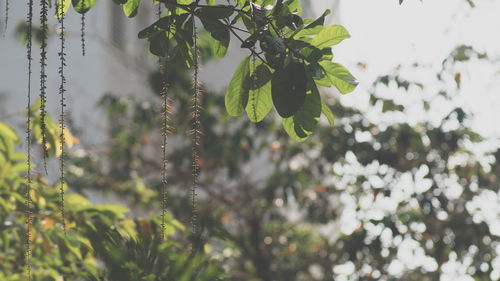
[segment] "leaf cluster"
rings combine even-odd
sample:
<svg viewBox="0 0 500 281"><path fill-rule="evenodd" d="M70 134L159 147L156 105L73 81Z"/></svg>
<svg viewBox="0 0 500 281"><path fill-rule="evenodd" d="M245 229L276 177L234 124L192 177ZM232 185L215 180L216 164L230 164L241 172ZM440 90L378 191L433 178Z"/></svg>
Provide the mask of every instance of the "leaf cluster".
<svg viewBox="0 0 500 281"><path fill-rule="evenodd" d="M254 1L244 0L230 1L224 5L209 0L204 4L191 0L162 0L154 2L167 8L158 20L139 32L138 37L147 40L150 53L169 61L179 57L187 67L192 67L195 59L194 42L193 37L196 24L200 22L211 38L210 47L215 57L225 57L231 40L238 40L241 47L248 50L249 56L245 57L235 72L227 88L225 103L229 115L237 116L245 112L251 122L261 122L274 107L282 120L283 128L294 140L303 141L314 132L322 112L333 123L333 115L328 107L322 100L318 87L334 87L342 94L351 93L357 87L357 81L347 69L340 64L332 62L333 56L331 48L351 36L342 25L325 25L325 18L331 11L326 11L317 19L305 18L301 16L302 8L299 0L260 0ZM124 14L129 17L137 15L141 0L113 0L123 7ZM94 5L96 1L82 0L73 0L73 6L78 12L85 13Z"/></svg>

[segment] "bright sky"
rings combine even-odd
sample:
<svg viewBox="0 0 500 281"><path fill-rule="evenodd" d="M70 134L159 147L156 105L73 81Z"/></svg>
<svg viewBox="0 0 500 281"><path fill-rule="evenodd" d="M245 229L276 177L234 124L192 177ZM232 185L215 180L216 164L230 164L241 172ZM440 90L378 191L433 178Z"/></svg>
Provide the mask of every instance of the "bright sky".
<svg viewBox="0 0 500 281"><path fill-rule="evenodd" d="M483 134L500 137L500 126L496 126L496 120L500 119L500 114L497 109L500 105L500 37L498 33L500 29L500 1L490 0L476 0L476 8L471 9L465 0L406 0L400 7L397 0L341 0L340 9L340 22L351 32L352 38L335 47L335 60L349 66L361 82L360 87L353 93L341 98L347 103L368 106L368 99L366 93L377 76L391 73L397 65L408 66L415 62L432 66L436 70L440 69L442 61L457 46L461 44L471 45L481 52L486 51L493 58L497 60L496 64L480 61L473 61L456 67L456 71L462 73L462 87L454 99L456 103L463 106L475 115L474 128ZM426 82L425 86L432 85L427 91L431 90L436 80L431 71L427 73L417 72L404 74L406 79ZM328 1L314 1L315 8L329 8ZM356 70L355 66L359 61L367 64L366 71ZM399 90L396 96L407 95L422 95L422 93L405 93Z"/></svg>

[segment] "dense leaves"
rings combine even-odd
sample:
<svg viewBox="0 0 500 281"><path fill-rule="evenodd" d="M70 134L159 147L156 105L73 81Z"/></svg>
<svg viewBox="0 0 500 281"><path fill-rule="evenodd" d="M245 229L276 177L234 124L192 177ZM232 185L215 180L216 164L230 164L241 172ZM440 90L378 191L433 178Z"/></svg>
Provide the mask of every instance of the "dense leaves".
<svg viewBox="0 0 500 281"><path fill-rule="evenodd" d="M249 80L250 63L245 63L246 59L235 72L232 80L227 89L226 107L230 116L237 116L246 111L250 121L261 122L270 111L269 106L274 107L279 115L283 118L293 117L303 123L309 124L307 136L314 131L317 117L310 114L297 114L300 107L304 111L316 111L316 108L308 108L312 103L306 102L306 91L309 77L314 77L315 86L335 87L342 93L352 92L357 84L356 79L342 66L331 62L333 56L331 47L350 37L348 31L340 25L324 26L325 18L331 11L327 11L316 20L301 17L302 8L299 0L260 0L254 1L244 0L221 4L211 0L201 5L199 1L185 0L161 0L154 3L167 7L167 12L162 14L162 18L139 32L138 37L149 41L149 51L154 55L163 57L169 44L173 48L172 57L177 56L189 67L193 67L193 26L197 17L212 40L209 43L212 55L216 57L224 57L227 53L231 40L238 40L242 47L257 58L253 65L266 65L266 68L260 67L253 77L258 80L268 79L269 83L254 89L245 81ZM141 0L115 0L116 3L122 5L124 14L129 17L137 15ZM74 8L81 13L87 12L94 4L96 0L72 0ZM269 88L272 94L272 104L269 103ZM306 140L293 135L294 139ZM284 129L290 134L292 130ZM287 125L291 122L283 120Z"/></svg>
<svg viewBox="0 0 500 281"><path fill-rule="evenodd" d="M67 232L63 232L59 210L59 192L57 188L49 184L47 179L37 177L31 185L31 210L33 214L31 230L32 248L31 274L32 280L80 280L97 281L147 280L156 281L179 280L193 281L204 280L208 281L222 280L223 271L204 255L191 255L181 241L175 241L172 236L182 234L185 227L170 215L166 217L166 233L169 239L163 242L159 241L160 222L156 219L127 218L128 208L122 205L110 204L94 204L81 194L71 193L66 195L66 216ZM26 269L23 249L25 236L24 223L25 201L24 194L26 182L23 174L27 171L26 155L16 150L15 145L20 143L19 137L11 127L0 121L0 221L2 225L0 229L0 279L8 281L26 280Z"/></svg>

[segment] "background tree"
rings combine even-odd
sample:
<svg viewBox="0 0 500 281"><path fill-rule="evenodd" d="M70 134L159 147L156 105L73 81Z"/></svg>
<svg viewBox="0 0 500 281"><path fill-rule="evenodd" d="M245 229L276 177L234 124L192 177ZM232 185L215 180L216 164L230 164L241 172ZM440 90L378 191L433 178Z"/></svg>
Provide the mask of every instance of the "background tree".
<svg viewBox="0 0 500 281"><path fill-rule="evenodd" d="M321 123L318 133L302 144L293 141L281 131L275 118L267 118L253 126L248 126L247 121L228 118L222 107L224 95L205 89L201 147L200 210L205 249L223 263L231 280L399 280L435 280L445 275L447 265L456 262L467 268L467 274L479 280L490 280L496 277L498 234L489 220L482 219L480 201L489 195L494 205L498 194L497 173L498 147L479 154L474 151L486 141L468 126L468 115L460 108L454 108L438 122L424 117L437 106L436 100L451 104L452 92L446 92L449 82L456 83L453 66L456 61L465 62L472 58L487 58L466 46L459 46L444 62L444 67L436 76L435 84L444 86L436 93L430 93L418 103L400 104L384 96L384 89L390 87L427 90L427 85L405 79L401 74L406 67L401 67L392 74L380 77L373 85L370 113L343 106L330 94L324 97L338 117L332 130L326 117ZM71 177L72 186L117 194L135 207L137 212L158 204L156 197L162 183L158 177L161 164L153 151L158 142L155 126L159 110L156 99L122 99L109 94L99 103L110 119L110 146L86 149L83 157L72 157L74 164L82 173ZM189 77L187 71L182 71L182 61L166 74L175 94L171 123L177 125L171 137L173 143L169 155L169 210L182 221L188 221L190 169L189 165L190 145L185 133L190 127L182 121L189 117ZM410 125L402 116L416 107L423 111L421 123ZM152 87L159 87L158 73L151 73ZM414 65L406 68L415 71L423 66Z"/></svg>
<svg viewBox="0 0 500 281"><path fill-rule="evenodd" d="M157 218L126 218L127 206L116 204L94 204L81 194L74 193L66 195L67 209L67 230L65 234L61 226L62 221L59 212L59 190L39 174L35 177L30 190L31 194L32 216L30 235L32 251L29 268L25 256L25 218L26 204L24 194L27 189L27 183L23 173L27 173L26 155L14 148L20 141L19 137L11 127L0 121L0 220L3 224L0 228L0 279L8 281L27 280L27 270L31 271L31 280L94 280L107 281L130 280L192 280L220 280L223 275L222 270L206 257L189 253L180 239L174 239L174 233L178 238L186 228L171 216L167 216L166 233L168 238L164 242L159 239L160 223ZM50 133L49 140L57 141L59 133L56 122L49 118L47 123ZM41 143L39 103L32 108L37 125L33 129ZM72 146L72 135L68 134L67 145ZM60 153L55 149L50 149L51 153Z"/></svg>

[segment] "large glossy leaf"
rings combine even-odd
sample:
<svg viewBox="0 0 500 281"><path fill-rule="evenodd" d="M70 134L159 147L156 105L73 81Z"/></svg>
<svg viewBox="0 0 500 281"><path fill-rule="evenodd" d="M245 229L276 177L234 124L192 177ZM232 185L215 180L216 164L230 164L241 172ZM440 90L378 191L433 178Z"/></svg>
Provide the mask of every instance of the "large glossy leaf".
<svg viewBox="0 0 500 281"><path fill-rule="evenodd" d="M227 26L218 20L203 20L202 18L202 23L207 31L209 32L213 39L215 39L214 45L213 47L216 57L224 57L227 51L229 45L230 39L230 32Z"/></svg>
<svg viewBox="0 0 500 281"><path fill-rule="evenodd" d="M225 104L228 114L232 116L237 116L241 115L247 106L249 90L250 61L250 55L242 61L238 67L233 75L232 79L229 84L226 93L225 100Z"/></svg>
<svg viewBox="0 0 500 281"><path fill-rule="evenodd" d="M77 12L82 14L87 12L95 5L96 1L97 0L72 0L73 9Z"/></svg>
<svg viewBox="0 0 500 281"><path fill-rule="evenodd" d="M340 25L332 25L323 28L316 36L312 39L311 44L319 49L330 47L337 44L350 37L350 35L344 27Z"/></svg>
<svg viewBox="0 0 500 281"><path fill-rule="evenodd" d="M356 87L358 83L355 77L343 66L339 64L328 61L322 61L319 63L325 72L326 76L325 79L329 80L333 86L334 86L343 94L349 93L353 91Z"/></svg>
<svg viewBox="0 0 500 281"><path fill-rule="evenodd" d="M283 127L290 137L297 141L303 141L314 132L320 117L322 109L320 94L315 84L310 77L307 82L307 92L305 96L304 102L297 112L293 116L282 119Z"/></svg>
<svg viewBox="0 0 500 281"><path fill-rule="evenodd" d="M271 91L271 83L272 73L268 66L263 63L259 59L254 66L252 73L250 77L250 86L248 102L246 108L246 112L248 117L250 121L254 122L258 122L262 121L265 117L269 113L273 106Z"/></svg>
<svg viewBox="0 0 500 281"><path fill-rule="evenodd" d="M306 87L307 83L306 78L306 73L304 65L298 62L292 61L283 68L276 71L273 76L272 83L272 97L274 106L277 110L280 116L284 118L294 115L303 104L306 93Z"/></svg>
<svg viewBox="0 0 500 281"><path fill-rule="evenodd" d="M123 10L125 15L128 17L132 17L136 16L141 0L128 0L123 6Z"/></svg>

